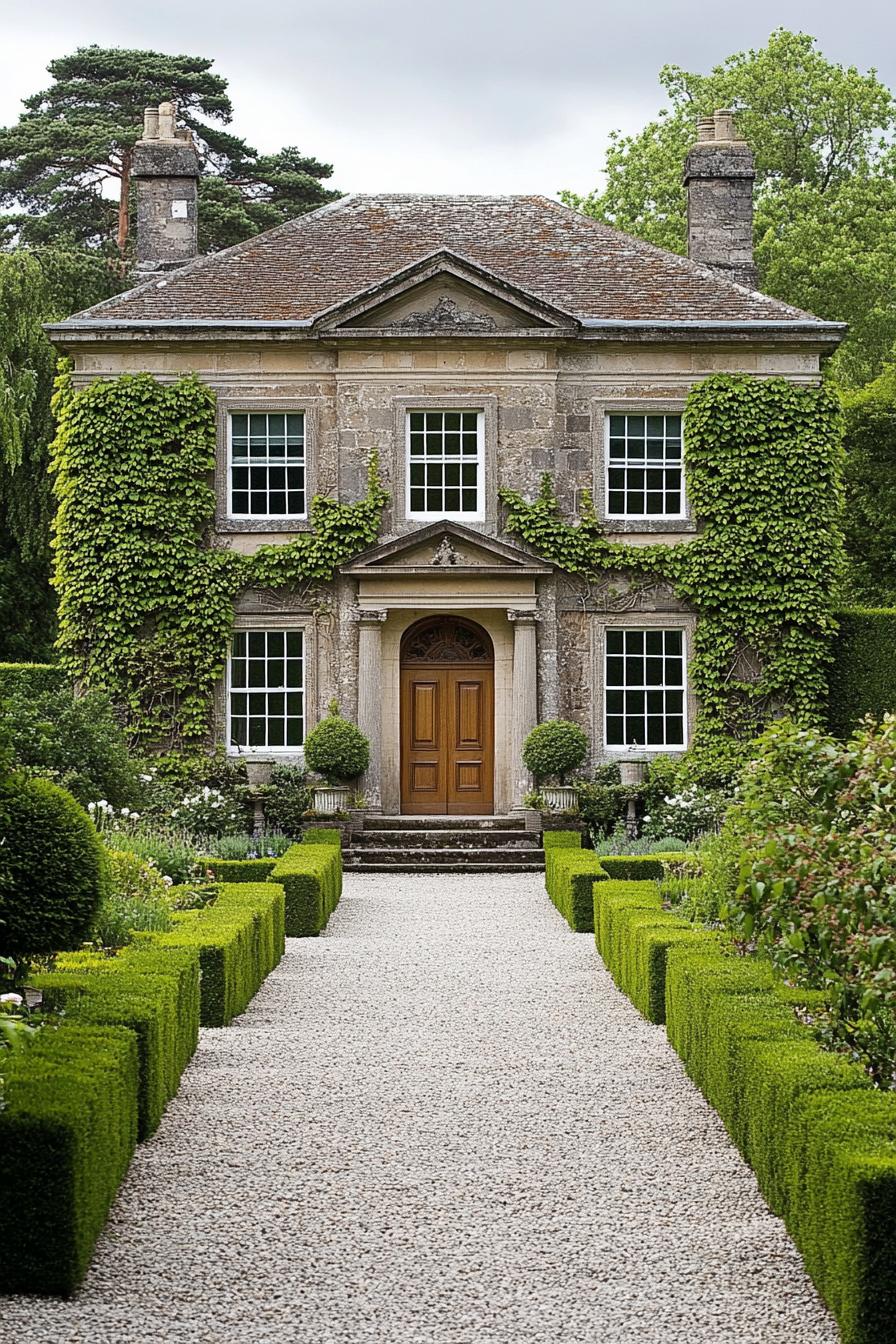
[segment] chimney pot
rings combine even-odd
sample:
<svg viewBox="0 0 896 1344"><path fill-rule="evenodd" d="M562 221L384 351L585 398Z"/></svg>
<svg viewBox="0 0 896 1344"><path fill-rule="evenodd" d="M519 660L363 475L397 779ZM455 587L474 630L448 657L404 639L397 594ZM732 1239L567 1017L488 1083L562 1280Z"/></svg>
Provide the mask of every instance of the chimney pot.
<svg viewBox="0 0 896 1344"><path fill-rule="evenodd" d="M158 130L159 138L165 140L171 140L175 138L176 122L176 104L170 101L166 101L159 104L158 115Z"/></svg>
<svg viewBox="0 0 896 1344"><path fill-rule="evenodd" d="M688 214L688 257L749 288L756 288L757 276L752 250L754 161L749 146L736 135L733 112L721 108L710 118L700 118L697 123L697 140L687 155L684 172Z"/></svg>
<svg viewBox="0 0 896 1344"><path fill-rule="evenodd" d="M146 107L144 110L144 122L143 139L146 140L158 138L159 128L159 109L154 107Z"/></svg>
<svg viewBox="0 0 896 1344"><path fill-rule="evenodd" d="M717 109L714 114L713 120L714 124L714 139L718 141L737 142L738 138L736 134L734 114L730 109Z"/></svg>

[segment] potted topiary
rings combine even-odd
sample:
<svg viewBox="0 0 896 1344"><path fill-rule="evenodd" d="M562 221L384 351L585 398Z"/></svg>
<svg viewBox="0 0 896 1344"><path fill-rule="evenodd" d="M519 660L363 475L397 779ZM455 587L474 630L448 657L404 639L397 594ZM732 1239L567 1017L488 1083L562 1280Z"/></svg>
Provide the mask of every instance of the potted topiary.
<svg viewBox="0 0 896 1344"><path fill-rule="evenodd" d="M357 726L341 718L336 702L330 705L327 717L321 720L309 734L305 744L305 760L308 767L324 778L327 784L312 786L314 812L323 816L347 811L351 793L349 784L364 772L369 764L369 741Z"/></svg>
<svg viewBox="0 0 896 1344"><path fill-rule="evenodd" d="M576 811L578 803L576 789L566 783L566 776L583 763L588 753L588 739L581 727L568 721L551 720L537 726L527 735L522 754L523 762L534 777L545 805L551 811Z"/></svg>

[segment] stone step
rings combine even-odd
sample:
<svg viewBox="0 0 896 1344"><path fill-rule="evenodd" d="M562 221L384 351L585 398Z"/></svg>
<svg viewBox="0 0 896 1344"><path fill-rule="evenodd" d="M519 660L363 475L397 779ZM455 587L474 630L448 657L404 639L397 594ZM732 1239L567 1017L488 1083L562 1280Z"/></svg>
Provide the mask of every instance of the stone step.
<svg viewBox="0 0 896 1344"><path fill-rule="evenodd" d="M377 829L370 831L356 831L352 838L352 850L361 850L370 847L419 848L442 848L476 850L480 848L510 847L529 850L538 848L538 836L514 829L489 830L420 828L396 829Z"/></svg>
<svg viewBox="0 0 896 1344"><path fill-rule="evenodd" d="M379 830L454 830L459 829L477 831L509 830L525 831L525 822L523 818L514 816L490 816L392 815L367 815L364 820L364 832Z"/></svg>
<svg viewBox="0 0 896 1344"><path fill-rule="evenodd" d="M544 865L544 851L539 849L504 848L471 850L462 848L427 849L423 847L409 848L408 847L350 849L344 854L344 867L346 871L356 871L360 866L395 869L403 865L401 871L413 871L419 869L455 868L459 870L486 871L504 868L513 870L528 866L533 870L541 870Z"/></svg>
<svg viewBox="0 0 896 1344"><path fill-rule="evenodd" d="M345 869L346 874L419 873L425 869L427 874L451 874L459 876L470 874L495 874L503 872L524 873L544 873L544 863L516 863L504 867L465 860L453 863L435 862L424 864L389 861L380 863L362 862L346 864Z"/></svg>

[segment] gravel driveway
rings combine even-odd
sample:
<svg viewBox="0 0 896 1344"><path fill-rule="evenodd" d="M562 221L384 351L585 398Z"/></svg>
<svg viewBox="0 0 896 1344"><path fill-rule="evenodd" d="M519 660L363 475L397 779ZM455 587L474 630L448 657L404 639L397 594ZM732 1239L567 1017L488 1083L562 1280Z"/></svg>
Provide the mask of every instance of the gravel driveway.
<svg viewBox="0 0 896 1344"><path fill-rule="evenodd" d="M0 1336L20 1344L153 1344L157 1341L302 1344L583 1344L834 1344L838 1338L781 1223L769 1213L721 1124L685 1076L661 1029L647 1024L615 989L586 934L573 935L545 897L541 876L354 876L324 938L288 942L288 954L241 1019L227 1029L204 1030L198 1052L155 1138L138 1150L82 1292L74 1302L0 1299Z"/></svg>

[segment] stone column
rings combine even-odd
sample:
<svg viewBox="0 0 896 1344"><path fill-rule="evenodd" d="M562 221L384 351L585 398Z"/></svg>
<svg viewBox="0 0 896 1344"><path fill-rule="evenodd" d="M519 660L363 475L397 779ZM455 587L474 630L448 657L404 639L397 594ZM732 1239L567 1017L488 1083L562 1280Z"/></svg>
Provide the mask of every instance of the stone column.
<svg viewBox="0 0 896 1344"><path fill-rule="evenodd" d="M352 616L359 626L358 683L358 726L370 742L370 763L361 783L361 787L367 798L368 811L381 812L382 662L382 625L389 613L381 609L356 609Z"/></svg>
<svg viewBox="0 0 896 1344"><path fill-rule="evenodd" d="M522 809L524 795L532 788L531 777L522 762L521 755L525 738L538 721L536 628L539 617L533 609L509 609L506 617L513 623L514 637L510 746L511 758L511 805L514 810Z"/></svg>

